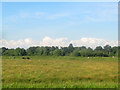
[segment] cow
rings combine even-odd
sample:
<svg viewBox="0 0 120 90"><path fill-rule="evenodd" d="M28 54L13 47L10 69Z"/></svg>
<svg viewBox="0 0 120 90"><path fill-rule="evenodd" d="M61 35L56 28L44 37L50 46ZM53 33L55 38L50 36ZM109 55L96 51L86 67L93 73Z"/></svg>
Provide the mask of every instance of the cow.
<svg viewBox="0 0 120 90"><path fill-rule="evenodd" d="M24 57L22 57L22 59L27 59Z"/></svg>
<svg viewBox="0 0 120 90"><path fill-rule="evenodd" d="M26 57L26 59L31 59L28 57Z"/></svg>

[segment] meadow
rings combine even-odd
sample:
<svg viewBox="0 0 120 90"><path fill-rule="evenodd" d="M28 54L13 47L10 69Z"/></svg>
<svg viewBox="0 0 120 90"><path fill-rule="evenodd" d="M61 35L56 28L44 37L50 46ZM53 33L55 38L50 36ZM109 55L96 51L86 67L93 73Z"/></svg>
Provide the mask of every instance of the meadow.
<svg viewBox="0 0 120 90"><path fill-rule="evenodd" d="M91 58L84 57L80 57L64 56L60 56L56 57L52 56L30 56L30 58L29 60L25 59L22 59L22 56L19 56L15 58L8 56L3 56L2 59L2 87L5 88L118 88L118 59L116 56L115 58L109 57L89 57Z"/></svg>

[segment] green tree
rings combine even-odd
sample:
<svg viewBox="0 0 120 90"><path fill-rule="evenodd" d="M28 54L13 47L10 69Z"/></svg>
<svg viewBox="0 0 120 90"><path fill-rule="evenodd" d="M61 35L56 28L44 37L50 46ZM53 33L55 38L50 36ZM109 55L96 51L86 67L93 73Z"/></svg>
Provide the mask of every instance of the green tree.
<svg viewBox="0 0 120 90"><path fill-rule="evenodd" d="M61 50L57 49L55 51L54 49L53 55L57 56L61 56Z"/></svg>
<svg viewBox="0 0 120 90"><path fill-rule="evenodd" d="M79 50L75 50L72 52L72 56L80 56L80 54Z"/></svg>
<svg viewBox="0 0 120 90"><path fill-rule="evenodd" d="M100 46L97 46L95 49L95 51L102 51L104 49Z"/></svg>
<svg viewBox="0 0 120 90"><path fill-rule="evenodd" d="M68 49L69 54L70 53L73 52L74 49L72 44L69 44Z"/></svg>
<svg viewBox="0 0 120 90"><path fill-rule="evenodd" d="M26 54L26 50L23 48L19 48L19 47L15 49L16 56L25 56Z"/></svg>
<svg viewBox="0 0 120 90"><path fill-rule="evenodd" d="M112 46L107 45L105 46L104 47L104 53L108 53L106 54L110 55L111 47Z"/></svg>

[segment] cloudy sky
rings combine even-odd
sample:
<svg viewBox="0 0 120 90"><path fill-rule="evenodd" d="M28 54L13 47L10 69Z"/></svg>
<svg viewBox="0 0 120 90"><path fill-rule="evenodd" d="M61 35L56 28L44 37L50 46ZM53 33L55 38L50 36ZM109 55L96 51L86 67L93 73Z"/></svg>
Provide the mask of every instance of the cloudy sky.
<svg viewBox="0 0 120 90"><path fill-rule="evenodd" d="M10 3L6 2L8 3L3 3L2 8L2 20L3 30L2 37L3 37L0 41L2 41L2 46L7 46L5 47L11 48L22 47L27 48L31 46L67 46L71 43L75 46L85 46L94 48L95 47L100 45L103 46L107 44L112 45L110 46L115 46L117 45L118 35L118 3L116 2L101 2L103 3L97 2L83 2L79 2L75 3L71 2L55 2L57 3L51 2L44 2L46 3L41 2L37 3L29 2L22 2L17 3L13 2Z"/></svg>

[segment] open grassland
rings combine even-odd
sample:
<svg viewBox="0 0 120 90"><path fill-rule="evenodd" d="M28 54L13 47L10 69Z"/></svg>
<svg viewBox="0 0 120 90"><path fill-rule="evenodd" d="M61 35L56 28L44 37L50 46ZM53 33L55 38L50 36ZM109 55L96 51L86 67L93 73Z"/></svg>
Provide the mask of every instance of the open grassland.
<svg viewBox="0 0 120 90"><path fill-rule="evenodd" d="M68 56L62 57L42 56L40 57L36 56L32 56L29 60L20 59L23 57L17 57L14 59L11 57L2 57L2 82L3 88L118 88L118 60L117 58L105 57L88 58L86 57L72 57Z"/></svg>

